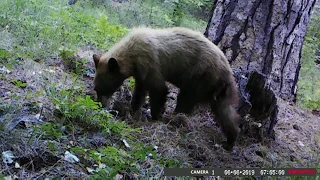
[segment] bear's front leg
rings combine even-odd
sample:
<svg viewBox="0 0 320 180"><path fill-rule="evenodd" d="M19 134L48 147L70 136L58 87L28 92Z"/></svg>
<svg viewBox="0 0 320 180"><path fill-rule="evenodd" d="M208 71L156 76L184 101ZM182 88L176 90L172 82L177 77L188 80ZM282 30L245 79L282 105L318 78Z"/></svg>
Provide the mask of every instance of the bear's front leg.
<svg viewBox="0 0 320 180"><path fill-rule="evenodd" d="M196 95L191 92L186 91L188 90L180 89L180 91L177 98L177 103L176 107L174 111L176 113L181 113L190 114L194 107L195 103L194 96Z"/></svg>
<svg viewBox="0 0 320 180"><path fill-rule="evenodd" d="M141 82L137 81L135 83L135 87L132 100L131 103L131 107L132 111L136 112L137 111L139 110L142 105L145 101L146 94L146 90Z"/></svg>
<svg viewBox="0 0 320 180"><path fill-rule="evenodd" d="M161 113L165 110L165 106L166 98L168 93L168 89L164 83L162 84L164 85L159 88L152 88L149 92L150 99L151 111L152 120L158 120L159 118L160 113Z"/></svg>

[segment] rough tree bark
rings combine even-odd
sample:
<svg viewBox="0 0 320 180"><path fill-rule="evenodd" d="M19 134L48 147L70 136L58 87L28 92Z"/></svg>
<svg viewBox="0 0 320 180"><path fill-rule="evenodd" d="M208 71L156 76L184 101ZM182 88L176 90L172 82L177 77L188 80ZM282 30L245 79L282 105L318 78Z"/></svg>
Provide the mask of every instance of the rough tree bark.
<svg viewBox="0 0 320 180"><path fill-rule="evenodd" d="M225 52L233 68L244 70L255 70L266 75L267 83L274 92L282 98L286 100L295 100L296 91L300 68L301 50L307 30L312 8L317 0L215 0L212 18L210 20L206 30L205 35Z"/></svg>

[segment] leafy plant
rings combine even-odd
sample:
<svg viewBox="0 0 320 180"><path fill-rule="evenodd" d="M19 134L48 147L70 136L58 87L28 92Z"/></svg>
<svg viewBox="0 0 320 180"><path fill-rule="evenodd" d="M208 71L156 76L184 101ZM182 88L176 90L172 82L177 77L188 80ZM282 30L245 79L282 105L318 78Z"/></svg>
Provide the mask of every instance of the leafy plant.
<svg viewBox="0 0 320 180"><path fill-rule="evenodd" d="M160 163L161 164L165 167L168 168L178 168L182 166L182 163L177 161L178 160L166 158L161 158Z"/></svg>
<svg viewBox="0 0 320 180"><path fill-rule="evenodd" d="M96 174L94 175L93 179L109 179L115 177L117 173L121 172L126 173L131 172L129 173L139 172L138 167L139 167L138 162L144 162L149 155L152 154L153 158L157 159L157 155L152 146L146 148L143 144L137 143L133 143L134 149L132 150L126 151L122 149L111 146L108 146L99 150L100 151L89 149L85 149L80 147L72 148L72 151L89 161L93 161L97 164L105 164L106 167L95 170Z"/></svg>
<svg viewBox="0 0 320 180"><path fill-rule="evenodd" d="M59 48L60 53L59 54L59 55L64 61L68 60L74 56L75 56L76 52L73 50L63 47Z"/></svg>
<svg viewBox="0 0 320 180"><path fill-rule="evenodd" d="M97 164L103 164L107 165L107 166L95 170L96 174L93 178L94 179L100 177L109 178L107 179L112 178L121 170L126 170L130 169L134 171L137 168L134 168L134 164L132 164L132 160L130 155L125 151L114 147L109 146L105 148L104 148L99 151L90 149L85 149L80 147L72 148L72 151L76 153L81 156L87 160L92 161L92 160Z"/></svg>
<svg viewBox="0 0 320 180"><path fill-rule="evenodd" d="M95 45L99 46L97 47L104 47L103 45L108 43L105 42L109 42L109 44L113 44L116 42L128 32L128 30L124 28L120 28L120 26L116 26L111 24L108 20L108 18L106 15L102 14L99 19L96 20L96 28L95 28L99 38L97 42L99 43Z"/></svg>
<svg viewBox="0 0 320 180"><path fill-rule="evenodd" d="M178 0L179 1L175 1L173 2L175 7L172 14L172 19L174 23L172 24L175 26L180 26L182 19L184 15L184 11L182 7L182 1Z"/></svg>
<svg viewBox="0 0 320 180"><path fill-rule="evenodd" d="M19 80L12 80L11 83L20 88L26 88L27 87L27 83L23 81Z"/></svg>
<svg viewBox="0 0 320 180"><path fill-rule="evenodd" d="M52 85L47 85L44 82L43 87L47 95L52 101L55 106L57 114L61 116L62 120L66 121L70 121L78 123L82 123L86 126L83 127L96 129L96 128L109 135L116 135L117 137L130 139L133 138L133 133L138 133L142 130L138 129L129 128L125 122L118 122L113 120L113 116L107 111L101 108L101 103L93 100L88 96L83 96L80 94L86 94L83 92L79 92L79 90L74 88L68 89L63 89L59 90L56 86ZM73 84L76 85L76 79Z"/></svg>
<svg viewBox="0 0 320 180"><path fill-rule="evenodd" d="M54 141L49 141L48 143L48 147L50 150L51 151L57 153L58 151L58 147L57 149L56 145Z"/></svg>
<svg viewBox="0 0 320 180"><path fill-rule="evenodd" d="M101 104L92 100L89 96L84 97L77 95L75 90L65 90L57 91L57 89L51 87L46 89L47 93L52 100L58 113L62 115L63 119L68 120L78 120L89 123L95 126L100 126L102 129L108 123L106 122L111 116L110 114L104 111L100 110Z"/></svg>
<svg viewBox="0 0 320 180"><path fill-rule="evenodd" d="M135 81L133 77L130 77L129 81L129 85L131 89L134 89L135 83Z"/></svg>
<svg viewBox="0 0 320 180"><path fill-rule="evenodd" d="M35 128L35 132L38 134L40 134L44 137L42 138L48 138L59 139L63 136L62 131L62 127L58 125L53 123L48 123L50 124L44 124L39 127L36 126ZM52 149L52 146L51 147Z"/></svg>
<svg viewBox="0 0 320 180"><path fill-rule="evenodd" d="M3 59L1 60L6 59L7 59L11 57L10 53L7 51L3 49L0 49L0 59Z"/></svg>

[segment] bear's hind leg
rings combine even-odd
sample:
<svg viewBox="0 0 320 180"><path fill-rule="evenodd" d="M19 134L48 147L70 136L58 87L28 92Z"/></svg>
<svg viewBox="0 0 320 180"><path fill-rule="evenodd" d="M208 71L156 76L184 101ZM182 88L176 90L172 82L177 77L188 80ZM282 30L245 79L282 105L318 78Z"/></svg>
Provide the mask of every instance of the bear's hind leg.
<svg viewBox="0 0 320 180"><path fill-rule="evenodd" d="M154 87L149 90L150 102L151 108L151 112L152 120L158 120L160 113L163 113L165 109L165 105L166 99L168 93L168 89L164 82L162 84L156 88Z"/></svg>
<svg viewBox="0 0 320 180"><path fill-rule="evenodd" d="M217 122L221 127L223 132L227 138L227 141L222 144L223 148L229 151L231 151L232 150L237 138L240 131L240 129L238 126L238 121L240 117L237 113L235 109L225 100L222 100L224 99L213 102L211 105L212 110L215 114L215 115Z"/></svg>
<svg viewBox="0 0 320 180"><path fill-rule="evenodd" d="M140 81L136 81L135 83L135 87L132 100L131 105L131 107L134 112L140 109L140 108L145 101L146 94L146 90L142 83Z"/></svg>

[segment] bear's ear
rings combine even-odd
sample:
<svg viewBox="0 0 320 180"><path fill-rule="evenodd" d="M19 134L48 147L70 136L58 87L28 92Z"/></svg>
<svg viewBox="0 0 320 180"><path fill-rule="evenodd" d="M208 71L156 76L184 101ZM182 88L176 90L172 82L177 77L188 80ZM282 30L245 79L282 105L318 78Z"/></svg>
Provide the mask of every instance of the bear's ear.
<svg viewBox="0 0 320 180"><path fill-rule="evenodd" d="M114 58L110 58L108 62L108 70L111 72L118 72L120 68L119 67L118 61Z"/></svg>
<svg viewBox="0 0 320 180"><path fill-rule="evenodd" d="M98 66L98 64L100 60L101 56L102 55L94 54L93 53L93 58L95 65L96 69Z"/></svg>

